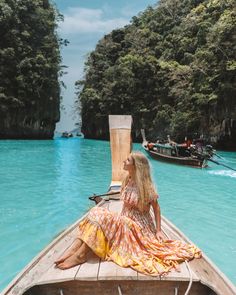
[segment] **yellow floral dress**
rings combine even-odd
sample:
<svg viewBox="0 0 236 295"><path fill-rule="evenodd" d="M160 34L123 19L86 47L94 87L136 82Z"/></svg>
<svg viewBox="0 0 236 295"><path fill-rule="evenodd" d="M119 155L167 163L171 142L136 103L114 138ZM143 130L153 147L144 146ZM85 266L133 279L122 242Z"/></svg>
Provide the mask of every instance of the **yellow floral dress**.
<svg viewBox="0 0 236 295"><path fill-rule="evenodd" d="M168 273L170 269L175 268L181 262L195 258L201 257L201 252L196 246L175 240L166 240L160 243L155 236L156 230L150 212L150 204L152 200L157 199L158 196L151 196L143 211L139 210L138 191L135 185L129 183L121 193L121 198L123 201L123 207L120 214L112 212L104 208L96 207L92 209L86 217L79 225L79 238L83 240L91 249L96 255L105 260L114 262L123 267L130 267L137 271L145 274L154 276L161 275Z"/></svg>

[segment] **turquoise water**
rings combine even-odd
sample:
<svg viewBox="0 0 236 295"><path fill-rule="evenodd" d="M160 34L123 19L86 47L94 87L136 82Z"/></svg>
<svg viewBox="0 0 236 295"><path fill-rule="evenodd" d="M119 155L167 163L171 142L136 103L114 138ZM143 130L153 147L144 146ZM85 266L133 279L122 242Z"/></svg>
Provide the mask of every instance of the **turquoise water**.
<svg viewBox="0 0 236 295"><path fill-rule="evenodd" d="M44 247L60 232L80 217L93 205L88 199L91 194L105 192L109 185L111 172L109 142L80 139L58 139L53 141L0 141L0 260L0 290ZM223 272L236 284L236 277L235 263L236 259L236 226L235 222L236 210L236 173L220 166L212 164L207 169L197 169L163 163L152 160L153 176L158 188L162 213L173 222L212 259ZM236 169L236 153L219 152L224 158L224 163ZM135 143L134 148L141 150L141 145Z"/></svg>

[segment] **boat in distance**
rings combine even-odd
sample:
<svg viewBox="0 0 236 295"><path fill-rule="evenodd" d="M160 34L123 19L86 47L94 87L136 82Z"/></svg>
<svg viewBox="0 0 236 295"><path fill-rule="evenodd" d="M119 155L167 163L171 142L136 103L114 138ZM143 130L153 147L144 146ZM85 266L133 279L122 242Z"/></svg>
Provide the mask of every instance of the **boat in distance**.
<svg viewBox="0 0 236 295"><path fill-rule="evenodd" d="M211 146L201 147L201 149L193 148L187 148L184 144L168 143L156 143L148 142L146 139L144 130L142 128L141 132L143 140L142 145L143 148L153 159L158 160L165 162L176 164L191 166L191 167L204 168L208 166L208 160L212 160L211 159L214 153L214 151Z"/></svg>
<svg viewBox="0 0 236 295"><path fill-rule="evenodd" d="M85 263L63 271L55 267L54 261L64 253L72 244L77 235L77 228L79 223L88 215L86 213L82 218L78 220L66 230L57 237L36 257L23 270L3 291L0 295L102 295L140 295L152 295L156 294L163 295L236 295L236 291L235 287L223 273L208 259L204 253L201 258L180 264L179 271L174 270L164 276L158 276L154 277L141 274L130 268L123 268L110 261L103 261L98 257L92 254ZM113 212L120 212L122 204L122 202L119 198L119 192L123 175L122 164L123 160L129 155L131 148L130 135L131 137L131 116L109 116L110 134L112 161L112 180L106 196L96 206L104 207ZM169 239L176 239L191 243L182 232L162 215L162 230L165 236ZM117 197L113 197L116 192Z"/></svg>
<svg viewBox="0 0 236 295"><path fill-rule="evenodd" d="M73 137L73 134L69 132L66 131L62 133L61 137L64 138L69 138Z"/></svg>

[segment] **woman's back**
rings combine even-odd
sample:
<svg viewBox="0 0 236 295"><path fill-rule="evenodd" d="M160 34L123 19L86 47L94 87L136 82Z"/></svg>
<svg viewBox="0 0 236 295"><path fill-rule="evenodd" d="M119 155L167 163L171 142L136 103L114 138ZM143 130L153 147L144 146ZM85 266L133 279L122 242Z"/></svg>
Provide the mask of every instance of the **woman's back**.
<svg viewBox="0 0 236 295"><path fill-rule="evenodd" d="M122 189L121 196L121 200L123 200L123 207L121 212L121 216L125 216L128 217L138 224L142 230L145 234L153 237L153 235L155 236L156 229L151 216L150 211L150 204L151 202L154 198L150 196L147 198L147 202L144 204L144 208L142 210L140 207L140 203L139 192L137 187L134 182L129 182L123 190Z"/></svg>

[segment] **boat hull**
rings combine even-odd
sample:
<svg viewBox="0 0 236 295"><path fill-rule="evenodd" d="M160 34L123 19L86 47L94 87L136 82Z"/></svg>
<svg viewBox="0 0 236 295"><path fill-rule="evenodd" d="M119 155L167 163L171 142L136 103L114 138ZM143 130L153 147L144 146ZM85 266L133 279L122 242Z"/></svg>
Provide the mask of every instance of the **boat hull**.
<svg viewBox="0 0 236 295"><path fill-rule="evenodd" d="M199 168L203 168L207 166L207 162L205 160L195 159L191 157L175 157L161 154L157 152L149 150L143 146L143 147L145 150L153 159L165 162L172 163L180 165L184 165Z"/></svg>
<svg viewBox="0 0 236 295"><path fill-rule="evenodd" d="M41 286L36 286L24 294L27 295L94 295L92 294L101 295L120 294L131 295L135 295L139 294L150 295L156 294L167 295L172 295L176 294L180 295L184 295L186 290L188 286L188 282L179 282L173 281L173 282L154 280L141 280L134 281L132 280L104 280L91 282L87 281L71 281L54 284L49 284ZM216 295L216 293L213 293L208 287L203 285L199 282L197 282L192 285L189 295Z"/></svg>

